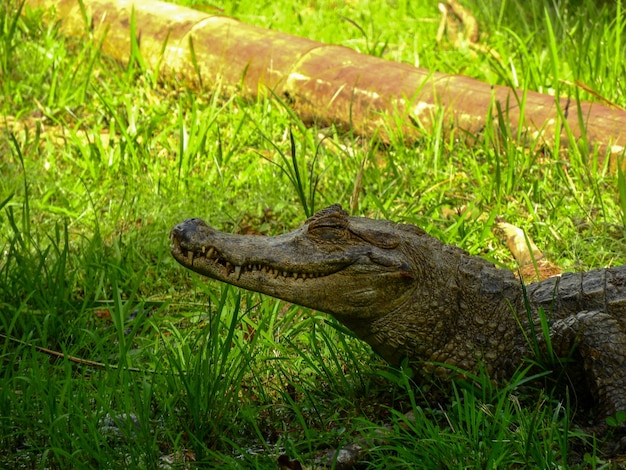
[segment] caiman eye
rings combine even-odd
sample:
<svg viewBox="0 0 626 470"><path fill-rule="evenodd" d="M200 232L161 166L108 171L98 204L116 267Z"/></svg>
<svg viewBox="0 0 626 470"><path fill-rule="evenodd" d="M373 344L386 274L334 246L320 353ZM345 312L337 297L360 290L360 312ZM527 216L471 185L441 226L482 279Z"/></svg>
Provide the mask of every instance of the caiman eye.
<svg viewBox="0 0 626 470"><path fill-rule="evenodd" d="M346 234L346 230L342 227L332 226L316 226L318 227L309 228L309 233L318 239L325 240L337 240L345 238Z"/></svg>
<svg viewBox="0 0 626 470"><path fill-rule="evenodd" d="M327 217L310 222L308 227L308 231L310 235L318 239L325 240L335 240L344 238L347 233L347 222L345 219L338 217Z"/></svg>
<svg viewBox="0 0 626 470"><path fill-rule="evenodd" d="M349 234L348 228L349 222L345 213L341 210L339 206L333 206L321 211L308 220L308 233L313 237L319 240L338 240L346 238Z"/></svg>
<svg viewBox="0 0 626 470"><path fill-rule="evenodd" d="M309 230L321 228L330 228L343 229L347 228L348 224L348 220L344 217L339 214L335 214L322 217L318 218L314 217L309 220L308 224Z"/></svg>

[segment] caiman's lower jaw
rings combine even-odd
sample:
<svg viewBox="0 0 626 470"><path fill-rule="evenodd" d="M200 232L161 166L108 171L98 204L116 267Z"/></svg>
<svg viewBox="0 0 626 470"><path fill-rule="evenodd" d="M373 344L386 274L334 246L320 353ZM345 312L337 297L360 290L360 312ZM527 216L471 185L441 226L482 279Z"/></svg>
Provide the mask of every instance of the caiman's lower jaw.
<svg viewBox="0 0 626 470"><path fill-rule="evenodd" d="M286 270L258 263L247 263L240 265L234 264L227 260L216 248L203 246L199 251L188 250L180 246L175 238L172 247L172 253L176 260L184 266L206 276L213 277L221 275L222 279L240 280L242 274L249 273L261 273L269 276L274 279L280 278L289 279L300 279L304 280L322 277L338 272L343 266L338 266L338 269L319 273L286 271Z"/></svg>

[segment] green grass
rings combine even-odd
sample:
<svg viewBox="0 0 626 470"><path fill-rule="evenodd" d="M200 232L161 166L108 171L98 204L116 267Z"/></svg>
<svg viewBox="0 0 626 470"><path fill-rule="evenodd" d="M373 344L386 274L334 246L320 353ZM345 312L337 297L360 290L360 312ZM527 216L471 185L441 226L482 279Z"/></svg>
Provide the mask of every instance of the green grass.
<svg viewBox="0 0 626 470"><path fill-rule="evenodd" d="M415 223L443 240L512 268L512 257L490 232L496 215L524 228L553 260L566 269L585 269L625 263L626 200L623 174L613 175L595 157L575 148L561 156L555 147L531 153L494 126L470 144L442 126L410 146L396 136L389 145L328 129L306 128L279 102L195 93L159 79L137 59L121 66L98 54L98 45L82 39L62 37L47 16L10 1L0 5L0 334L0 468L170 468L214 467L275 468L279 454L308 463L322 451L387 429L388 439L368 455L371 469L425 465L434 468L564 468L570 458L576 468L603 468L606 461L571 422L568 401L537 389L522 371L509 385L494 388L485 375L441 389L439 384L414 384L409 373L391 369L328 316L209 281L182 269L169 255L168 230L186 217L201 217L222 230L276 234L296 227L314 210L338 201L357 214ZM574 85L578 79L608 100L625 107L624 6L587 0L563 2L544 8L545 1L466 1L483 29L482 41L501 57L434 41L439 20L435 3L373 0L361 2L223 2L220 8L243 21L450 73L463 73L483 80L588 100L596 98ZM65 354L66 359L44 353L40 347ZM91 360L80 365L66 356Z"/></svg>

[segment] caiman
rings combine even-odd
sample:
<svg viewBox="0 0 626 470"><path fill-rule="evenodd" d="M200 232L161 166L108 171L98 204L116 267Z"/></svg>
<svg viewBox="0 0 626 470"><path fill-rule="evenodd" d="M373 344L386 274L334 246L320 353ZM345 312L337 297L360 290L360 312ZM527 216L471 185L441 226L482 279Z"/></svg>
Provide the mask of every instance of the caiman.
<svg viewBox="0 0 626 470"><path fill-rule="evenodd" d="M495 380L510 378L526 357L534 357L542 351L560 360L578 395L591 397L602 429L606 418L626 409L626 266L595 270L583 273L567 273L525 286L509 271L440 241L416 226L350 216L337 204L318 212L293 232L273 237L228 234L215 230L199 219L187 219L171 231L172 254L180 264L198 273L227 283L331 314L392 364L400 364L406 357L421 378L431 374L446 376L450 369L477 372L481 366Z"/></svg>

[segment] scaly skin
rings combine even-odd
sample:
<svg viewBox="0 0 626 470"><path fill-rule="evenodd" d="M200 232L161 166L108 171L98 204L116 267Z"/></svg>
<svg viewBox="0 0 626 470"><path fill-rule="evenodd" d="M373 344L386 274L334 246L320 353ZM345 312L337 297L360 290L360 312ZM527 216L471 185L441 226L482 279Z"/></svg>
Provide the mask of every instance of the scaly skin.
<svg viewBox="0 0 626 470"><path fill-rule="evenodd" d="M476 373L481 363L495 379L507 379L520 365L524 357L533 357L533 350L548 350L539 322L538 309L543 308L549 321L550 342L556 358L574 358L565 366L579 394L592 396L601 418L626 410L626 266L580 273L571 273L525 286L526 292L512 273L437 240L415 226L349 216L338 204L319 211L294 232L274 237L231 235L214 230L198 219L188 219L171 231L172 254L180 264L205 276L331 314L353 331L391 364L399 364L406 356L422 376L433 374L446 376L449 370L443 363Z"/></svg>

